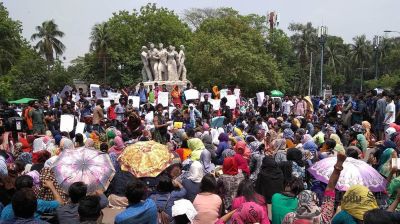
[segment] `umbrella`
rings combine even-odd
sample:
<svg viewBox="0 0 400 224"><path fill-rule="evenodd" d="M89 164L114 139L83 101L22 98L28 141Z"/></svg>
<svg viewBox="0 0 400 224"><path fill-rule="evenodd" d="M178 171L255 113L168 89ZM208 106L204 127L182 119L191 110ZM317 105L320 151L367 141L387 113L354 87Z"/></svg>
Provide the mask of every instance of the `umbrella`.
<svg viewBox="0 0 400 224"><path fill-rule="evenodd" d="M271 96L274 97L281 97L285 95L281 92L282 91L277 90L272 90L271 92Z"/></svg>
<svg viewBox="0 0 400 224"><path fill-rule="evenodd" d="M37 100L38 99L30 98L24 98L17 100L13 101L9 101L9 103L14 104L26 104L33 100Z"/></svg>
<svg viewBox="0 0 400 224"><path fill-rule="evenodd" d="M130 172L138 178L143 177L155 177L167 168L171 163L174 156L168 149L166 145L161 144L154 141L140 141L136 143L128 146L127 146L123 152L118 159L121 165L121 170Z"/></svg>
<svg viewBox="0 0 400 224"><path fill-rule="evenodd" d="M88 185L88 192L94 192L97 190L106 190L114 175L115 171L110 158L109 155L98 151L82 147L77 149L63 151L54 162L51 168L55 175L56 180L66 193L67 192L71 184L76 182L81 181Z"/></svg>
<svg viewBox="0 0 400 224"><path fill-rule="evenodd" d="M369 188L372 192L376 192L385 191L387 182L376 170L365 162L364 161L351 158L348 157L343 165L343 170L340 175L339 179L335 188L341 191L347 191L351 186L356 185L363 185ZM330 157L319 161L309 168L308 171L318 180L327 184L334 169L337 159L336 157Z"/></svg>

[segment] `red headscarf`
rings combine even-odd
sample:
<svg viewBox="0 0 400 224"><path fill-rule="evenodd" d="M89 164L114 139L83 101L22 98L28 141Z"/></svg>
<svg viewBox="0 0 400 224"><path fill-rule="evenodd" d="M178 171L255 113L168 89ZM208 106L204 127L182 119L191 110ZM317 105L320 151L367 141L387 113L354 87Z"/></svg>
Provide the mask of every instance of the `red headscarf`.
<svg viewBox="0 0 400 224"><path fill-rule="evenodd" d="M234 158L232 157L228 157L224 159L223 166L223 173L229 175L234 175L238 174L238 167L236 162Z"/></svg>

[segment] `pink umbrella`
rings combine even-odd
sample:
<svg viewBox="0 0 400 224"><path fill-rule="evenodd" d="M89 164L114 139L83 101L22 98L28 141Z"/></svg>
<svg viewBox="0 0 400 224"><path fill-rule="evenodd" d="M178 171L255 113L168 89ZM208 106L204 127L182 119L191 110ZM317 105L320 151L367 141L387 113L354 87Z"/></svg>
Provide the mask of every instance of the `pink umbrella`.
<svg viewBox="0 0 400 224"><path fill-rule="evenodd" d="M345 161L343 165L343 170L340 175L339 179L335 188L341 191L347 191L351 186L356 185L363 185L369 188L373 192L378 192L385 191L387 182L375 169L362 160L358 160L348 157ZM309 173L310 173L318 180L327 184L334 169L337 159L336 157L329 157L317 162L308 169Z"/></svg>
<svg viewBox="0 0 400 224"><path fill-rule="evenodd" d="M110 158L109 155L95 150L81 147L77 149L64 151L60 154L51 167L59 184L64 190L66 193L72 183L80 181L88 185L88 192L93 192L97 190L106 190L114 175L115 171Z"/></svg>

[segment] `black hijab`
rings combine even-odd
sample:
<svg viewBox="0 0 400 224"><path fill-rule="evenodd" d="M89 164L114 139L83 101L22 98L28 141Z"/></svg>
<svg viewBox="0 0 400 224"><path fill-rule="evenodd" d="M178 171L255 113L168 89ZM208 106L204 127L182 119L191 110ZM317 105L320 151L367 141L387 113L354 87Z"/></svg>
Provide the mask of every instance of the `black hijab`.
<svg viewBox="0 0 400 224"><path fill-rule="evenodd" d="M270 204L271 202L272 196L273 194L282 192L284 187L284 176L282 171L279 167L275 160L271 157L266 156L263 160L260 172L256 181L256 190L260 195L264 196L266 202Z"/></svg>

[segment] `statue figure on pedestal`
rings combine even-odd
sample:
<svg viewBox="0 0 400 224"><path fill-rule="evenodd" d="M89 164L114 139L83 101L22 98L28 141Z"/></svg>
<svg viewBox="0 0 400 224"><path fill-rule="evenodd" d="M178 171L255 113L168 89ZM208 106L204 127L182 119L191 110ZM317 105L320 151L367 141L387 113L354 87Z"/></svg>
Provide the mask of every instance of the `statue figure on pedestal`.
<svg viewBox="0 0 400 224"><path fill-rule="evenodd" d="M168 80L167 60L168 54L167 50L164 48L162 43L159 43L158 56L159 60L158 67L158 76L160 79L161 80Z"/></svg>
<svg viewBox="0 0 400 224"><path fill-rule="evenodd" d="M153 76L155 81L159 81L163 79L160 76L159 78L158 67L159 62L158 64L159 59L158 54L158 50L155 48L153 43L150 43L149 57L150 63L150 67L152 71Z"/></svg>
<svg viewBox="0 0 400 224"><path fill-rule="evenodd" d="M170 45L168 51L167 59L168 71L168 80L170 81L174 81L179 80L178 74L177 71L177 53L174 46Z"/></svg>
<svg viewBox="0 0 400 224"><path fill-rule="evenodd" d="M141 59L143 63L142 74L143 81L153 81L152 74L149 64L149 59L148 48L146 46L142 46L141 53Z"/></svg>
<svg viewBox="0 0 400 224"><path fill-rule="evenodd" d="M178 68L178 79L183 80L181 81L186 81L186 75L187 71L184 62L185 64L185 56L184 49L185 51L184 45L180 45L180 50L178 56L179 67Z"/></svg>

